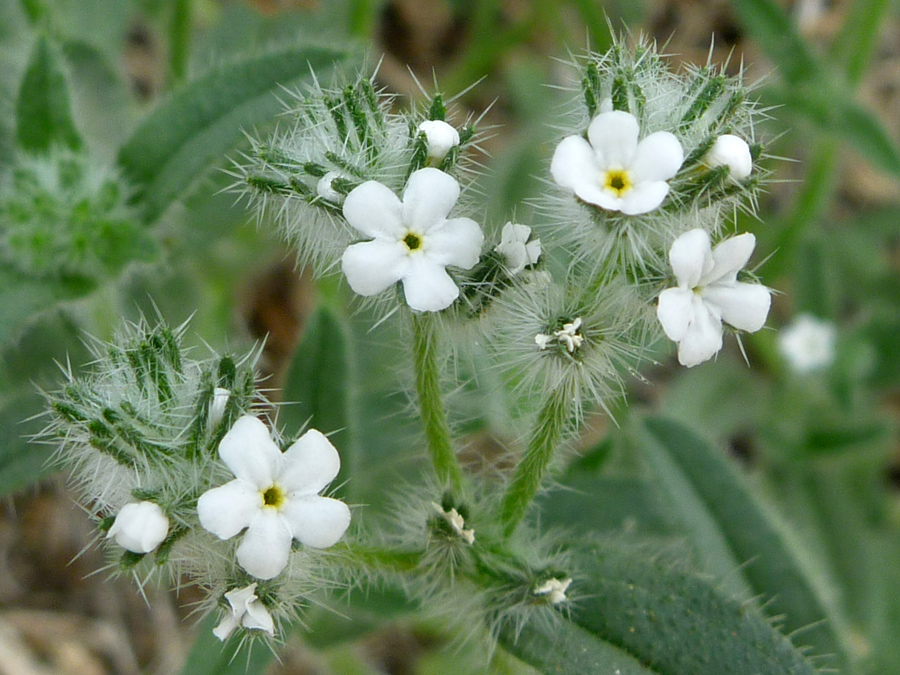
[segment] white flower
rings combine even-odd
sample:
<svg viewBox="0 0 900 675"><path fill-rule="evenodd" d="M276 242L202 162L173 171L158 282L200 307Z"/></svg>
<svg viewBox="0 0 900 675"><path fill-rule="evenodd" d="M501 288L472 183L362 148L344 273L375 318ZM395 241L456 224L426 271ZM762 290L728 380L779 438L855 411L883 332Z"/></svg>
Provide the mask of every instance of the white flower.
<svg viewBox="0 0 900 675"><path fill-rule="evenodd" d="M556 340L560 343L564 345L570 354L583 345L584 338L579 332L583 322L580 316L570 322L564 324L561 330L555 331L553 335L537 334L534 339L540 350L546 349L552 341Z"/></svg>
<svg viewBox="0 0 900 675"><path fill-rule="evenodd" d="M136 503L129 503L122 507L107 534L107 538L113 537L117 544L129 551L136 553L148 553L154 550L164 541L168 534L169 520L158 504L147 501Z"/></svg>
<svg viewBox="0 0 900 675"><path fill-rule="evenodd" d="M531 228L520 224L514 224L510 222L504 225L501 235L501 242L493 249L504 257L507 269L510 275L516 275L527 266L537 263L542 252L540 239L528 241L531 234Z"/></svg>
<svg viewBox="0 0 900 675"><path fill-rule="evenodd" d="M623 110L599 113L590 123L587 134L588 140L579 135L568 136L557 147L551 163L551 174L558 184L573 191L581 200L608 210L617 211L630 215L646 213L658 207L669 192L668 180L675 176L683 161L683 149L674 134L662 131L651 134L639 142L639 126L635 117Z"/></svg>
<svg viewBox="0 0 900 675"><path fill-rule="evenodd" d="M474 529L465 529L465 521L455 508L451 508L449 511L445 511L439 504L431 503L438 513L450 526L454 533L464 540L470 545L473 545L475 538Z"/></svg>
<svg viewBox="0 0 900 675"><path fill-rule="evenodd" d="M265 425L254 416L242 416L220 441L219 455L236 478L223 486L206 491L198 501L197 510L200 522L204 528L222 539L229 539L247 529L237 550L237 561L248 573L260 579L272 579L286 567L293 539L312 548L327 548L336 543L350 524L350 511L343 502L317 495L337 476L340 466L339 454L324 435L313 429L309 430L283 454L273 442Z"/></svg>
<svg viewBox="0 0 900 675"><path fill-rule="evenodd" d="M794 319L791 323L779 333L778 344L780 351L794 371L801 373L807 373L828 367L834 361L836 334L834 326L831 322L820 320L808 314L803 314Z"/></svg>
<svg viewBox="0 0 900 675"><path fill-rule="evenodd" d="M460 138L459 134L455 128L446 122L438 120L429 120L421 123L417 129L426 135L427 149L428 158L435 162L439 162L443 160L451 149L460 144Z"/></svg>
<svg viewBox="0 0 900 675"><path fill-rule="evenodd" d="M749 145L742 139L733 135L727 134L718 137L703 159L707 165L713 168L726 165L729 169L729 176L735 180L744 180L752 173L752 159Z"/></svg>
<svg viewBox="0 0 900 675"><path fill-rule="evenodd" d="M213 428L221 422L231 393L228 389L217 387L214 390L213 397L210 403L208 413L208 427Z"/></svg>
<svg viewBox="0 0 900 675"><path fill-rule="evenodd" d="M694 229L677 238L670 249L669 259L679 286L665 290L659 295L657 315L667 336L678 344L678 359L683 366L691 367L709 359L721 349L723 336L723 321L740 330L755 332L764 325L771 302L769 289L759 284L738 282L736 278L737 272L745 266L755 248L755 237L748 233L725 240L712 249L709 236L704 229Z"/></svg>
<svg viewBox="0 0 900 675"><path fill-rule="evenodd" d="M333 180L340 177L339 173L332 171L328 171L318 182L316 188L316 193L318 197L325 199L338 204L342 204L345 196L333 189L332 182Z"/></svg>
<svg viewBox="0 0 900 675"><path fill-rule="evenodd" d="M551 578L535 588L532 593L537 596L547 596L547 601L554 606L567 600L566 591L572 582L572 578L559 579Z"/></svg>
<svg viewBox="0 0 900 675"><path fill-rule="evenodd" d="M231 607L231 613L225 616L222 620L213 630L213 634L219 639L223 641L239 626L252 630L262 630L270 635L274 635L274 623L267 609L255 594L257 583L253 583L241 589L233 589L225 593L225 597Z"/></svg>
<svg viewBox="0 0 900 675"><path fill-rule="evenodd" d="M342 261L343 271L352 289L360 295L371 296L385 290L398 281L402 281L406 301L412 309L420 311L439 311L449 306L459 296L459 289L444 268L450 265L470 270L478 261L484 237L478 224L469 218L446 219L459 197L460 189L456 179L434 168L425 168L412 173L401 200L384 185L370 180L351 191L344 204L343 211L349 224L373 240L351 245L345 250Z"/></svg>

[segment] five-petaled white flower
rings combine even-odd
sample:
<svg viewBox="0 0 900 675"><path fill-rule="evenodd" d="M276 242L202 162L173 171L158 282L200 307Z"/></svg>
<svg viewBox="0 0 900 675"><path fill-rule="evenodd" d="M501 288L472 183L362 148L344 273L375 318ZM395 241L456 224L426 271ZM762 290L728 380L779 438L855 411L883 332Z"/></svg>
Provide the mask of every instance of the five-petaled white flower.
<svg viewBox="0 0 900 675"><path fill-rule="evenodd" d="M554 605L559 604L567 600L566 592L573 581L571 578L559 579L552 577L533 589L533 594L537 596L545 596L548 603Z"/></svg>
<svg viewBox="0 0 900 675"><path fill-rule="evenodd" d="M452 148L460 145L460 137L458 131L452 126L444 121L438 120L429 120L422 122L417 129L424 134L426 139L428 158L434 162L439 162L443 160Z"/></svg>
<svg viewBox="0 0 900 675"><path fill-rule="evenodd" d="M164 541L168 534L169 520L159 505L148 501L144 501L137 503L130 503L123 506L117 515L113 524L107 532L107 538L113 537L118 545L129 551L136 553L148 553L154 550Z"/></svg>
<svg viewBox="0 0 900 675"><path fill-rule="evenodd" d="M709 167L727 166L729 170L729 177L733 180L743 180L751 175L753 163L749 145L741 138L730 134L726 134L718 137L703 159Z"/></svg>
<svg viewBox="0 0 900 675"><path fill-rule="evenodd" d="M307 547L329 548L342 537L350 522L350 511L342 501L318 495L338 474L340 463L337 451L324 435L311 428L283 454L272 440L266 426L256 417L242 416L226 434L219 445L219 456L236 477L231 482L205 492L198 501L197 510L201 526L222 539L230 539L247 528L236 553L238 562L248 573L260 579L272 579L286 567L293 538Z"/></svg>
<svg viewBox="0 0 900 675"><path fill-rule="evenodd" d="M779 333L778 344L780 351L792 369L798 373L808 373L828 367L834 361L836 334L834 324L817 318L808 314L801 314Z"/></svg>
<svg viewBox="0 0 900 675"><path fill-rule="evenodd" d="M657 315L667 336L678 344L678 359L683 366L691 367L709 359L721 349L723 341L723 321L740 330L755 332L764 325L771 303L770 290L761 284L738 282L735 275L747 264L755 246L755 237L748 233L725 240L712 249L708 233L702 229L693 229L677 238L670 249L669 259L679 286L665 290L659 295Z"/></svg>
<svg viewBox="0 0 900 675"><path fill-rule="evenodd" d="M508 222L503 228L501 235L501 242L493 249L504 257L507 270L510 275L515 275L522 271L526 266L537 263L542 253L540 238L529 241L531 234L531 228L524 225Z"/></svg>
<svg viewBox="0 0 900 675"><path fill-rule="evenodd" d="M231 613L225 616L222 620L213 630L213 634L223 642L239 625L246 629L263 631L274 636L274 621L265 606L256 595L257 582L241 589L233 589L225 593L225 597L231 607Z"/></svg>
<svg viewBox="0 0 900 675"><path fill-rule="evenodd" d="M460 191L457 181L449 175L433 168L425 168L412 173L401 200L388 188L377 181L368 181L352 190L344 202L343 213L350 225L373 240L350 245L343 254L342 269L352 289L360 295L369 296L382 292L398 281L402 281L406 302L412 309L420 311L437 311L447 308L459 296L459 288L446 271L448 265L470 270L478 261L484 236L478 224L469 218L446 218L457 201Z"/></svg>
<svg viewBox="0 0 900 675"><path fill-rule="evenodd" d="M680 143L672 133L661 131L653 133L639 141L639 124L635 117L624 111L609 111L597 115L590 124L587 132L588 140L579 135L568 136L557 147L551 163L551 174L558 184L573 191L583 201L606 209L632 215L647 213L658 207L669 192L668 180L675 176L683 161L683 151Z"/></svg>

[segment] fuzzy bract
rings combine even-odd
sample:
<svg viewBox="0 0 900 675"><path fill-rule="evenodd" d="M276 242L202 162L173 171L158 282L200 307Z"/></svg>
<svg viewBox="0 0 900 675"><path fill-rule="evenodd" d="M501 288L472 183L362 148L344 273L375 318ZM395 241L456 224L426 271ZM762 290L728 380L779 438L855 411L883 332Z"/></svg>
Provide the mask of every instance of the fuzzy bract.
<svg viewBox="0 0 900 675"><path fill-rule="evenodd" d="M536 264L540 258L542 251L540 239L529 240L532 231L530 227L509 222L503 228L501 235L501 242L495 247L495 251L503 256L509 275L515 275L522 271L526 266Z"/></svg>
<svg viewBox="0 0 900 675"><path fill-rule="evenodd" d="M169 520L159 505L148 501L127 504L121 508L107 534L107 538L113 538L122 548L135 553L148 553L154 550L166 539L169 529Z"/></svg>
<svg viewBox="0 0 900 675"><path fill-rule="evenodd" d="M639 123L632 114L621 111L602 112L592 120L587 131L587 139L577 134L566 138L557 146L551 165L551 174L558 184L573 191L578 198L587 203L612 211L618 211L628 215L642 214L657 209L669 192L668 180L675 176L683 161L683 152L680 142L673 134L663 131L653 133L639 141Z"/></svg>
<svg viewBox="0 0 900 675"><path fill-rule="evenodd" d="M454 178L434 168L425 168L412 173L401 201L387 186L375 181L367 181L350 192L343 206L344 217L355 229L373 239L349 246L343 254L342 269L352 289L360 295L370 296L381 292L401 280L407 304L414 310L431 312L447 308L459 295L459 287L445 270L448 265L470 270L478 261L484 236L478 224L469 218L447 218L459 198L460 186Z"/></svg>
<svg viewBox="0 0 900 675"><path fill-rule="evenodd" d="M350 523L350 511L342 501L318 495L337 476L340 466L339 454L323 434L313 429L309 430L283 454L271 438L268 429L258 418L248 415L238 419L219 444L219 456L236 478L230 482L206 492L198 499L197 510L201 526L222 539L230 539L246 529L236 553L238 562L248 573L260 579L271 579L281 573L287 565L293 539L312 548L327 548L336 543L343 535Z"/></svg>
<svg viewBox="0 0 900 675"><path fill-rule="evenodd" d="M226 640L238 626L251 630L259 630L274 636L274 621L266 608L256 595L257 584L253 583L243 588L233 589L224 595L232 609L213 630L213 634L222 641Z"/></svg>
<svg viewBox="0 0 900 675"><path fill-rule="evenodd" d="M737 274L747 263L755 246L755 237L748 233L725 240L713 249L707 231L695 228L677 238L670 249L669 260L678 283L677 287L664 290L658 298L657 316L667 336L678 344L678 359L683 366L692 367L709 359L721 349L723 342L723 322L752 334L765 324L771 301L770 290L761 284L736 281Z"/></svg>

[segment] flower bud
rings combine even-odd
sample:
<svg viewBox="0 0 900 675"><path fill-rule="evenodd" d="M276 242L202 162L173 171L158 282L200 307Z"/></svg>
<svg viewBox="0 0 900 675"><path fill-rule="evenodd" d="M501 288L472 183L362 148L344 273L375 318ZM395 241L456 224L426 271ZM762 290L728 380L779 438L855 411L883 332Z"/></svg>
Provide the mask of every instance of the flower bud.
<svg viewBox="0 0 900 675"><path fill-rule="evenodd" d="M338 204L342 204L344 200L344 196L335 190L332 185L332 181L340 176L338 172L329 171L318 181L316 189L316 194L322 198Z"/></svg>
<svg viewBox="0 0 900 675"><path fill-rule="evenodd" d="M752 159L749 146L744 140L734 135L727 134L718 137L706 155L705 160L706 164L713 168L720 166L727 166L730 171L730 177L735 180L742 180L748 178L752 170Z"/></svg>
<svg viewBox="0 0 900 675"><path fill-rule="evenodd" d="M225 409L231 394L230 390L216 386L214 390L213 397L210 403L208 414L208 426L213 429L220 423L224 416Z"/></svg>
<svg viewBox="0 0 900 675"><path fill-rule="evenodd" d="M445 158L452 148L458 146L460 142L460 136L456 129L446 122L438 120L430 120L421 123L418 128L420 132L425 134L427 142L427 152L429 159L439 162Z"/></svg>
<svg viewBox="0 0 900 675"><path fill-rule="evenodd" d="M165 539L168 534L169 522L159 505L148 501L136 503L130 503L122 507L108 533L106 538L113 537L119 545L129 551L136 553L147 553L157 548Z"/></svg>

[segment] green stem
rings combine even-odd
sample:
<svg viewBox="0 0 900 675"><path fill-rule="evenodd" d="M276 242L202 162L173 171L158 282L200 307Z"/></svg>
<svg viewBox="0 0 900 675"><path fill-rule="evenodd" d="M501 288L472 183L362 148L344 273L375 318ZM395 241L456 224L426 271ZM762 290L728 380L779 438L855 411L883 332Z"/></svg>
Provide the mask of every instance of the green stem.
<svg viewBox="0 0 900 675"><path fill-rule="evenodd" d="M187 72L192 21L192 0L175 0L172 11L169 34L169 73L172 84L177 84L185 80Z"/></svg>
<svg viewBox="0 0 900 675"><path fill-rule="evenodd" d="M346 562L363 566L368 569L401 573L414 571L420 564L423 554L419 551L403 551L375 548L356 545L339 544L330 549L331 553L343 554L346 558Z"/></svg>
<svg viewBox="0 0 900 675"><path fill-rule="evenodd" d="M462 473L450 440L450 435L440 389L440 375L438 361L438 338L436 332L436 323L433 317L412 315L414 338L415 382L421 415L426 437L426 441L437 477L457 489L461 486Z"/></svg>
<svg viewBox="0 0 900 675"><path fill-rule="evenodd" d="M571 397L564 386L553 392L540 413L529 444L503 499L501 517L506 536L511 536L520 523L539 489L555 450L563 436L571 410Z"/></svg>

